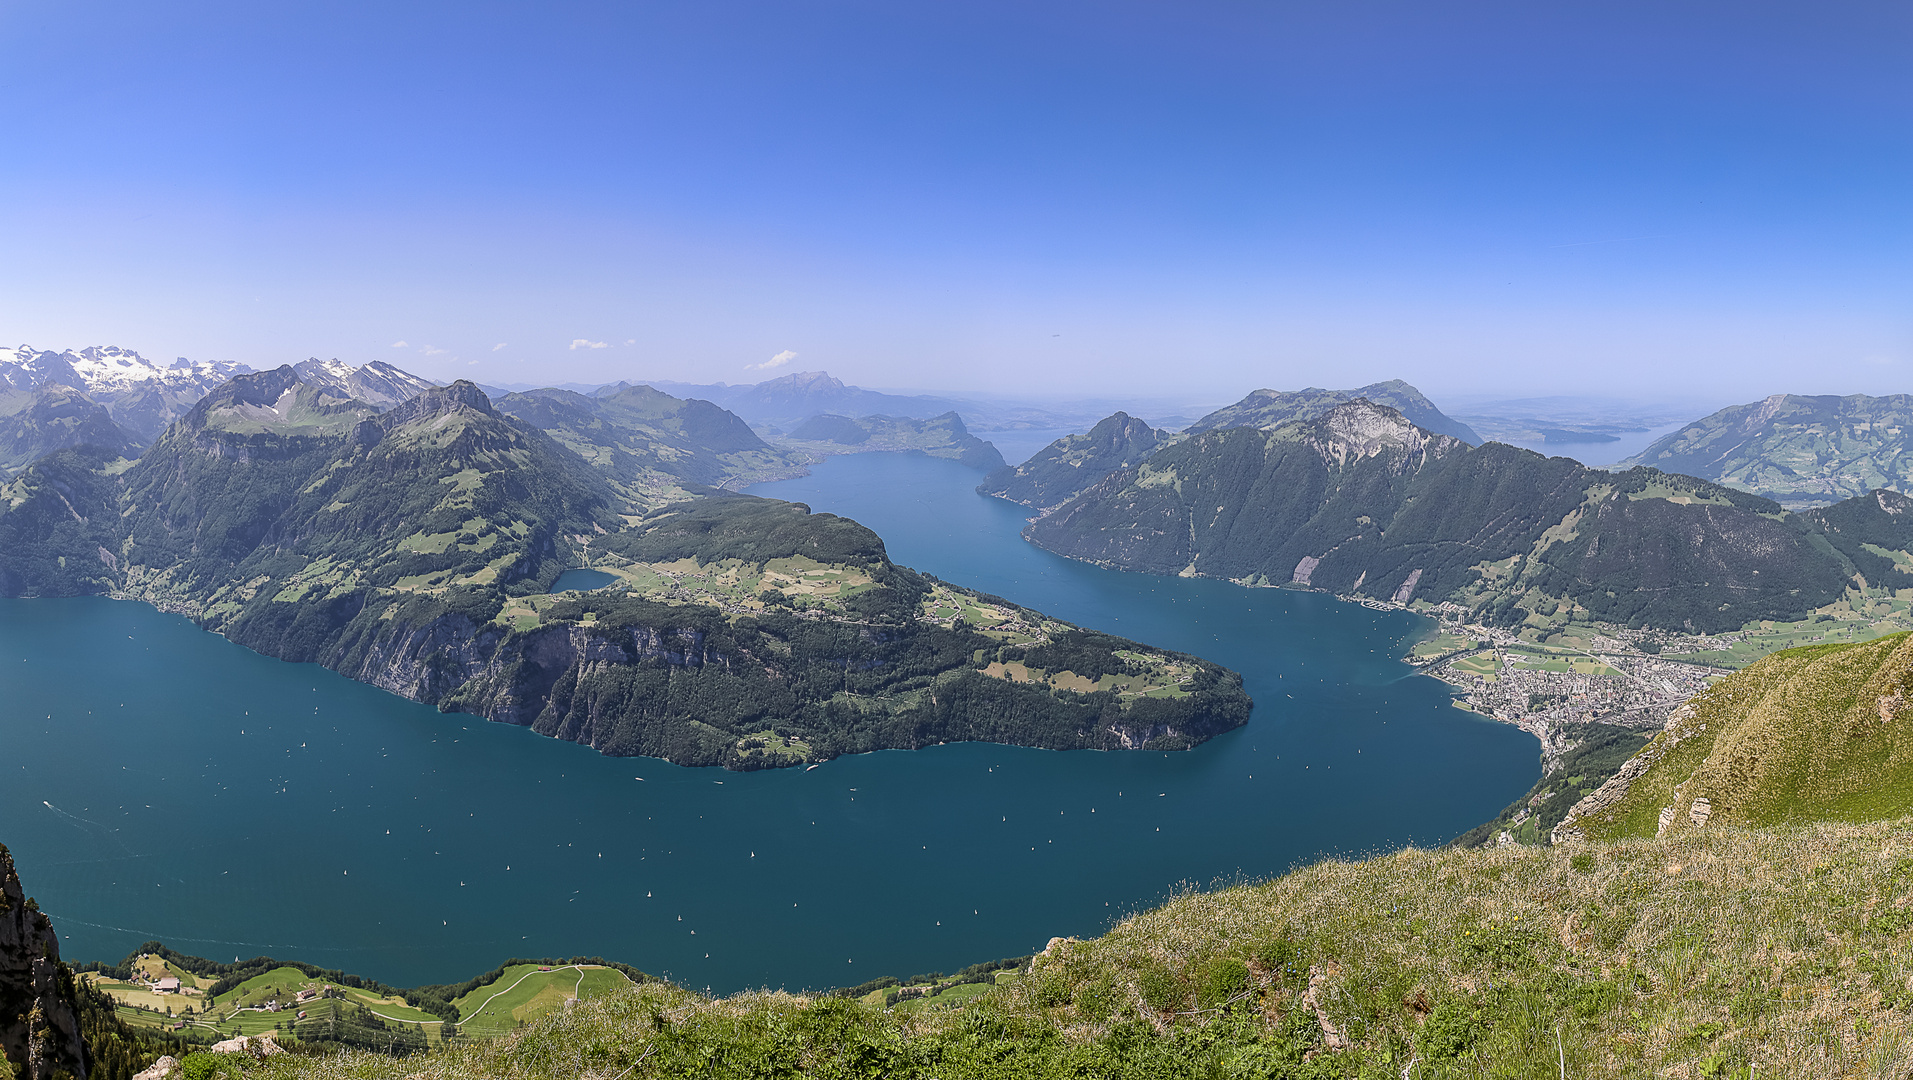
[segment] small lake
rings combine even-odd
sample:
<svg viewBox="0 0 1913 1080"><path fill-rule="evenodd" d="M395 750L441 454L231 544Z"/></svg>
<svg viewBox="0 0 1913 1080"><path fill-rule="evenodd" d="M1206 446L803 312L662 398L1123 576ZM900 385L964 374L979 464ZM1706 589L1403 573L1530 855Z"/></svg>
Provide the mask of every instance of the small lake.
<svg viewBox="0 0 1913 1080"><path fill-rule="evenodd" d="M560 573L549 590L552 595L568 591L590 591L603 588L620 580L616 575L603 571L584 568L571 568Z"/></svg>
<svg viewBox="0 0 1913 1080"><path fill-rule="evenodd" d="M1274 875L1304 860L1440 843L1495 814L1540 775L1533 738L1450 707L1446 689L1396 659L1423 622L1310 594L1108 571L1052 556L1021 541L1022 508L974 495L977 472L923 455L871 454L828 459L812 476L753 489L857 518L881 531L896 560L1099 629L1202 655L1241 671L1258 705L1249 726L1185 753L1060 753L971 744L843 758L813 770L736 774L621 758L405 701L315 667L269 660L144 605L100 599L0 601L0 841L12 847L28 889L54 918L67 958L116 960L149 938L216 959L273 953L405 985L465 979L513 956L605 955L701 988L826 987L1039 951L1051 935L1091 935L1182 884Z"/></svg>

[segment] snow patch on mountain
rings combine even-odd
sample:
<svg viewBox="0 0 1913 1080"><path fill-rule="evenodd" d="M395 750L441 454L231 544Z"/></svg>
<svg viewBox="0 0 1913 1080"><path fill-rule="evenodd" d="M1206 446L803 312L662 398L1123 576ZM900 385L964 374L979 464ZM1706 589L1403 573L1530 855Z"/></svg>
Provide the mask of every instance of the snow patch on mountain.
<svg viewBox="0 0 1913 1080"><path fill-rule="evenodd" d="M92 346L76 351L53 352L24 345L13 348L0 348L0 383L11 389L30 390L51 382L66 385L93 395L114 395L140 389L196 390L202 395L235 375L252 372L252 367L235 361L191 361L181 357L164 367L134 351L114 346Z"/></svg>

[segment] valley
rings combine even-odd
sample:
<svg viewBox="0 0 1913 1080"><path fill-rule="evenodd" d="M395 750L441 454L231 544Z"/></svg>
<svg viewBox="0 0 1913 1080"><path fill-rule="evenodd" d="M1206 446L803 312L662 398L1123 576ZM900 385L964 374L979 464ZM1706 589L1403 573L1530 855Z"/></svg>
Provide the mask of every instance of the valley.
<svg viewBox="0 0 1913 1080"><path fill-rule="evenodd" d="M723 411L632 386L604 395L514 392L498 405L463 383L381 407L347 396L355 371L284 369L246 377L207 397L135 462L104 447L43 456L9 484L0 532L26 539L0 569L25 594L100 593L143 602L131 649L176 655L185 642L143 620L186 616L253 650L220 661L313 660L359 680L310 686L310 715L242 691L223 699L196 689L193 663L166 706L152 677L20 699L47 717L38 761L82 730L130 755L111 791L83 783L109 758L41 769L5 816L65 829L88 856L46 875L73 943L97 952L159 923L171 939L300 936L282 955L357 954L356 969L419 974L588 941L656 959L675 984L744 986L800 972L868 1015L926 1025L1019 1002L1073 953L1064 931L1130 927L1163 881L1281 874L1317 856L1429 841L1518 849L1642 819L1644 800L1701 806L1663 776L1712 745L1689 735L1694 710L1812 643L1896 642L1913 600L1907 499L1888 491L1795 515L1721 485L1642 469L1616 476L1408 426L1394 410L1332 392L1248 399L1273 425L1170 434L1121 416L978 482L969 451L835 454L787 437L769 443ZM487 1042L660 993L644 974L593 960L512 961L475 981L405 990L292 961L218 964L150 944L123 965L89 972L86 993L151 1038L252 1037L456 1058ZM1253 484L1206 525L1190 513L1191 556L1137 575L1040 550L1090 520L1122 536L1110 499L1189 498L1255 458L1304 495L1274 512ZM1697 567L1727 573L1755 620L1659 594L1643 605L1623 598ZM1279 576L1242 525L1288 512L1264 533L1331 540L1340 514L1355 532ZM467 902L477 889L574 916L532 938ZM822 417L810 433L845 448L892 448L877 418ZM46 670L64 609L35 608L10 650ZM207 816L242 823L240 863L179 846ZM134 908L71 908L77 896L116 895L156 857L164 868ZM1199 754L1027 757L1037 749L1183 750L1211 741ZM126 616L97 601L73 626L85 641ZM311 850L348 865L325 887L302 871ZM226 733L161 751L152 738L205 733L209 706ZM1283 992L1263 959L1235 994ZM1215 964L1180 976L1199 1015ZM1445 502L1494 524L1416 517ZM1154 558L1136 528L1109 551ZM1768 582L1775 552L1809 563ZM336 917L372 902L377 930ZM854 977L938 965L957 975ZM233 896L276 898L247 912L221 911ZM1698 561L1668 538L1699 528ZM1173 991L1136 984L1144 1009ZM1484 498L1464 472L1503 485ZM906 424L920 443L941 419ZM904 867L894 890L869 883Z"/></svg>

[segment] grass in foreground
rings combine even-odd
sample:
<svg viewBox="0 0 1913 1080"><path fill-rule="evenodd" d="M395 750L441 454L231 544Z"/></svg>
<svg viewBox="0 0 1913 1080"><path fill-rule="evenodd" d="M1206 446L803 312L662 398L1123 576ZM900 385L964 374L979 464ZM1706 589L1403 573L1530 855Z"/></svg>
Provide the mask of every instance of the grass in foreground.
<svg viewBox="0 0 1913 1080"><path fill-rule="evenodd" d="M1267 883L1186 896L1126 920L1100 939L1057 944L1027 975L958 1009L910 1011L833 998L756 992L714 1001L665 986L640 986L581 1002L503 1039L466 1041L406 1060L358 1054L226 1066L262 1077L375 1078L904 1077L1560 1077L1788 1077L1905 1076L1913 1067L1913 820L1772 830L1704 829L1661 839L1536 849L1410 851L1361 862L1327 862Z"/></svg>

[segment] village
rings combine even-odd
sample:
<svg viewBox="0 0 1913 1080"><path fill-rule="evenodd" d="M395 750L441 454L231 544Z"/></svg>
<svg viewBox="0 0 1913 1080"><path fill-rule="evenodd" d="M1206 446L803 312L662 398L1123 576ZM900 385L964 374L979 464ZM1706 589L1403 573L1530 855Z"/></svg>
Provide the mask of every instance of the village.
<svg viewBox="0 0 1913 1080"><path fill-rule="evenodd" d="M1700 652L1715 653L1736 643L1733 635L1679 636L1606 627L1576 635L1555 635L1538 642L1531 631L1445 621L1440 635L1418 644L1408 661L1457 689L1456 704L1483 716L1520 727L1541 741L1545 768L1552 769L1579 741L1584 725L1595 723L1642 730L1660 730L1674 709L1726 673L1721 668L1670 658Z"/></svg>

